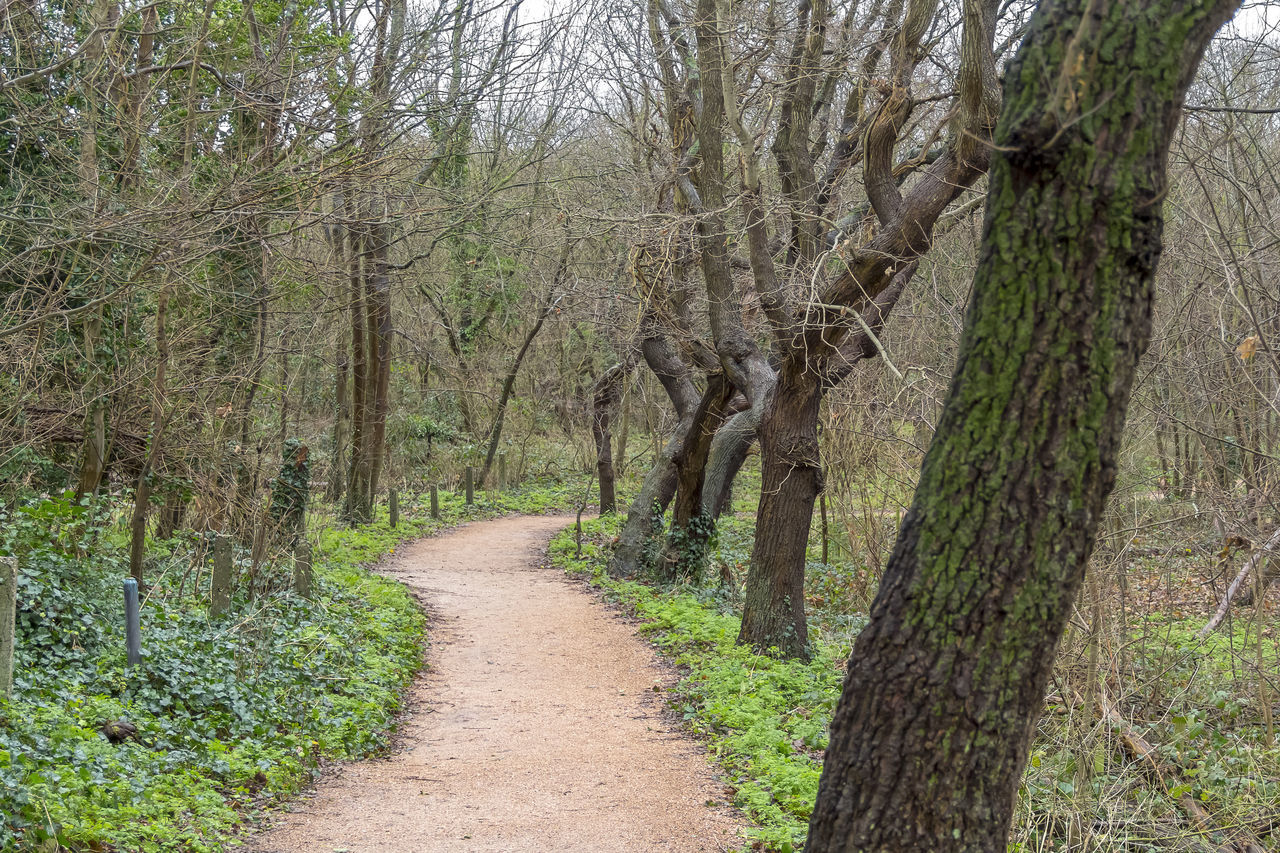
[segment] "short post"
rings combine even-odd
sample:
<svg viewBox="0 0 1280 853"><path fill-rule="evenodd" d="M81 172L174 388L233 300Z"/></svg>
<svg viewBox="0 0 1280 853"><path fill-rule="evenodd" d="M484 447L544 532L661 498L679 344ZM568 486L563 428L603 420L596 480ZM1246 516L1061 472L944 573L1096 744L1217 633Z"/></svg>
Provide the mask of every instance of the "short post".
<svg viewBox="0 0 1280 853"><path fill-rule="evenodd" d="M304 598L310 598L312 589L312 551L310 543L304 541L299 544L295 552L293 582L295 593Z"/></svg>
<svg viewBox="0 0 1280 853"><path fill-rule="evenodd" d="M474 502L474 470L471 466L467 466L465 470L465 503L472 506Z"/></svg>
<svg viewBox="0 0 1280 853"><path fill-rule="evenodd" d="M224 535L216 535L214 544L213 557L211 612L213 616L219 615L229 607L230 599L232 564L231 537Z"/></svg>
<svg viewBox="0 0 1280 853"><path fill-rule="evenodd" d="M129 667L140 665L140 628L138 586L137 581L132 578L126 578L124 584L126 635L127 663Z"/></svg>
<svg viewBox="0 0 1280 853"><path fill-rule="evenodd" d="M438 520L440 517L438 490L437 485L433 484L430 488L430 511L432 519Z"/></svg>
<svg viewBox="0 0 1280 853"><path fill-rule="evenodd" d="M506 489L508 485L506 462L506 457L505 452L498 455L498 488L500 492Z"/></svg>
<svg viewBox="0 0 1280 853"><path fill-rule="evenodd" d="M398 490L393 488L389 492L389 520L391 528L397 528L399 520L399 511Z"/></svg>
<svg viewBox="0 0 1280 853"><path fill-rule="evenodd" d="M17 558L0 558L0 695L7 699L12 698L13 664L15 646Z"/></svg>

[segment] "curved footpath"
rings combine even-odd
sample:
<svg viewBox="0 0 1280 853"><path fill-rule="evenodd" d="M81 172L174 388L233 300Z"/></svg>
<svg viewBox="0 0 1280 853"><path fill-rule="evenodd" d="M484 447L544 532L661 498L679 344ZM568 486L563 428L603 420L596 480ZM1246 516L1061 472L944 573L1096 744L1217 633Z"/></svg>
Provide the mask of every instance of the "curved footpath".
<svg viewBox="0 0 1280 853"><path fill-rule="evenodd" d="M380 853L444 851L722 851L741 846L738 815L723 805L728 795L699 747L663 715L663 688L672 681L633 628L609 612L590 591L539 563L549 537L566 524L563 518L518 517L470 524L446 535L417 542L400 553L383 571L409 584L431 614L429 668L412 689L398 752L388 759L358 762L321 781L314 795L249 843L257 853Z"/></svg>

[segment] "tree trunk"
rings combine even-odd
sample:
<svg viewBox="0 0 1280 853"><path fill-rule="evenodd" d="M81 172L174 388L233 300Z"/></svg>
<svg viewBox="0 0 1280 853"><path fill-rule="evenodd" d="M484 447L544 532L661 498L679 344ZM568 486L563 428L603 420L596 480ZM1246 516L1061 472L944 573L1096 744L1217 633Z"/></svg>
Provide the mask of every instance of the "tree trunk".
<svg viewBox="0 0 1280 853"><path fill-rule="evenodd" d="M119 13L118 5L110 0L95 0L91 16L94 34L87 42L85 52L84 102L80 132L78 179L80 190L87 204L91 223L103 205L97 146L99 111L99 99L103 97L98 78L101 70L109 36L108 28L117 25ZM106 409L109 396L102 391L106 384L102 379L103 365L98 353L104 322L105 307L100 303L90 312L83 325L83 346L93 372L85 390L87 409L84 424L84 442L76 496L77 500L97 492L105 472L107 452L106 427ZM106 284L101 283L95 296L104 296Z"/></svg>
<svg viewBox="0 0 1280 853"><path fill-rule="evenodd" d="M1149 341L1155 265L1159 257L1167 152L1186 90L1209 38L1237 5L1223 0L1050 0L1039 6L1017 58L1007 70L1004 114L997 133L981 252L952 385L867 626L857 639L835 717L806 850L813 851L1004 851L1016 795L1059 638L1082 580L1107 496L1114 484L1118 449L1138 359Z"/></svg>
<svg viewBox="0 0 1280 853"><path fill-rule="evenodd" d="M654 533L656 515L660 517L670 503L676 489L676 471L674 460L688 433L697 404L698 396L688 368L680 358L671 342L663 335L655 333L642 341L641 350L646 362L666 391L680 420L674 433L662 448L629 508L627 518L609 564L609 572L616 577L632 577L642 569L644 552Z"/></svg>
<svg viewBox="0 0 1280 853"><path fill-rule="evenodd" d="M560 287L567 272L572 242L567 239L560 255L552 283L540 308L536 322L526 335L503 382L494 423L490 431L488 447L485 460L479 476L479 485L483 486L489 475L497 453L505 418L506 409L522 364L532 344L558 300L556 294Z"/></svg>
<svg viewBox="0 0 1280 853"><path fill-rule="evenodd" d="M772 322L786 343L785 357L769 404L790 407L793 416L811 418L809 423L782 425L776 416L766 437L766 412L761 423L761 454L765 480L739 641L757 647L802 652L806 647L803 588L808 527L796 527L800 521L810 522L822 479L817 449L818 403L831 373L841 371L840 351L851 343L849 315L878 309L881 297L910 280L918 258L930 249L934 227L948 205L985 172L990 153L987 143L997 110L995 62L992 50L997 10L997 0L965 0L956 115L944 153L902 194L893 175L893 155L910 100L906 86L920 54L920 42L936 13L937 5L918 0L909 5L895 43L891 75L898 81L885 96L863 138L863 185L881 227L863 246L847 245L845 269L823 289L819 314L805 321L800 335L791 334L783 318ZM851 342L860 359L879 349L875 336L865 330ZM752 270L767 267L767 249L758 235L752 242ZM772 274L766 271L765 287L758 284L764 309L769 310ZM786 611L795 615L790 626L779 623ZM786 530L771 529L773 524L788 525Z"/></svg>
<svg viewBox="0 0 1280 853"><path fill-rule="evenodd" d="M169 345L167 329L167 319L172 283L166 282L157 300L156 315L156 347L157 355L152 402L150 446L138 476L131 519L130 574L141 585L143 578L143 562L147 513L150 495L150 475L161 452L162 438L166 423L165 402L166 375L169 357Z"/></svg>
<svg viewBox="0 0 1280 853"><path fill-rule="evenodd" d="M844 342L829 368L818 370L809 358L789 358L764 408L759 430L762 471L762 485L755 540L747 578L742 625L738 641L764 651L775 647L783 656L808 658L804 592L808 540L815 504L824 487L818 432L819 406L826 392L842 382L860 363L878 355L877 336L916 271L916 261L902 267L863 315L864 331ZM726 455L739 452L736 446L725 451ZM724 485L726 500L731 478ZM744 431L740 442L749 440Z"/></svg>
<svg viewBox="0 0 1280 853"><path fill-rule="evenodd" d="M619 406L622 422L620 433L614 451L613 467L616 476L624 476L627 469L627 460L628 444L631 420L630 415L630 402L631 396L630 383L628 382L622 396Z"/></svg>
<svg viewBox="0 0 1280 853"><path fill-rule="evenodd" d="M346 473L346 449L347 437L350 421L350 410L348 402L348 378L350 361L346 350L347 344L344 335L338 346L335 370L335 420L333 430L333 446L329 478L326 488L326 499L335 503L343 496Z"/></svg>
<svg viewBox="0 0 1280 853"><path fill-rule="evenodd" d="M700 574L706 555L706 549L713 530L711 518L703 513L704 487L708 461L713 440L729 413L729 404L737 391L722 372L708 375L708 384L690 423L686 439L673 460L677 474L676 494L671 524L664 553L663 575L668 580Z"/></svg>
<svg viewBox="0 0 1280 853"><path fill-rule="evenodd" d="M597 474L600 492L599 510L602 515L616 512L615 469L611 434L610 429L613 408L617 405L634 366L634 358L630 356L606 370L595 383L592 398L592 431L596 449Z"/></svg>
<svg viewBox="0 0 1280 853"><path fill-rule="evenodd" d="M704 482L702 513L715 522L729 506L733 482L745 461L751 448L757 438L762 409L756 408L738 413L732 417L717 431L709 451Z"/></svg>
<svg viewBox="0 0 1280 853"><path fill-rule="evenodd" d="M372 518L372 502L378 490L385 458L385 432L390 403L389 396L392 325L390 284L388 271L390 226L387 220L387 201L381 198L373 208L378 211L378 219L370 225L371 243L366 269L368 325L368 367L372 373L373 401L368 408L369 426L365 448L369 458L367 495L369 503L367 517Z"/></svg>
<svg viewBox="0 0 1280 853"><path fill-rule="evenodd" d="M363 242L353 224L355 213L352 200L349 195L346 200L348 217L347 232L348 281L351 301L349 307L351 330L352 376L351 440L349 468L343 516L347 521L357 524L368 523L372 514L372 499L368 489L369 481L367 442L368 402L370 397L368 359L365 341L365 301L361 266L363 262Z"/></svg>
<svg viewBox="0 0 1280 853"><path fill-rule="evenodd" d="M811 372L799 377L780 378L761 420L762 482L756 533L746 585L742 623L738 641L762 651L774 649L783 657L810 658L804 602L805 559L814 505L823 485L817 428L821 389L816 377Z"/></svg>

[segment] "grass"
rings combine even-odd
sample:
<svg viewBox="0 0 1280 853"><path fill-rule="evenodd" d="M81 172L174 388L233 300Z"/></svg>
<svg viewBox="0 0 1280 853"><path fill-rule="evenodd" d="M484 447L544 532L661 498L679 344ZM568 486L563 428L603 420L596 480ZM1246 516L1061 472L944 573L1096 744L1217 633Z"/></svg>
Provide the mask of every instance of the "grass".
<svg viewBox="0 0 1280 853"><path fill-rule="evenodd" d="M1280 690L1273 678L1280 650L1270 617L1263 620L1261 671L1258 667L1258 635L1247 612L1238 613L1234 632L1198 638L1205 613L1188 614L1190 601L1206 602L1202 565L1182 546L1159 566L1131 565L1127 618L1119 621L1114 604L1107 605L1092 671L1089 665L1092 636L1082 615L1064 640L1019 795L1009 851L1088 851L1092 853L1153 853L1172 850L1221 849L1231 834L1249 833L1267 849L1280 849L1280 749L1268 737L1262 699L1274 706ZM706 742L734 788L734 801L756 825L747 832L756 849L787 850L802 847L816 791L830 718L840 689L842 663L866 617L858 603L874 593L876 579L838 552L827 565L818 560L816 519L806 579L814 662L781 662L737 647L741 587L750 556L758 481L748 476L736 493L736 515L722 519L705 576L729 580L712 586L662 585L614 580L606 572L610 544L623 519L614 516L587 523L580 557L571 530L554 540L551 553L557 567L586 577L607 596L623 602L641 620L643 633L683 671L670 704ZM1125 754L1114 725L1099 720L1086 699L1103 690L1130 730L1148 739L1172 774L1158 781ZM1192 825L1177 804L1184 793L1205 805L1219 830L1207 831ZM1118 595L1102 579L1097 594L1114 603ZM1157 583L1147 575L1170 574Z"/></svg>
<svg viewBox="0 0 1280 853"><path fill-rule="evenodd" d="M812 663L789 662L754 653L735 644L739 623L726 596L716 591L690 588L663 589L637 582L613 580L605 571L608 555L606 541L616 534L622 518L609 516L584 522L584 543L579 557L572 529L552 540L550 553L553 564L572 574L582 575L607 595L625 604L642 622L641 632L678 665L684 674L668 702L707 743L709 750L728 774L735 802L756 824L746 832L757 846L783 852L801 846L816 791L829 722L839 690L841 650L821 645Z"/></svg>
<svg viewBox="0 0 1280 853"><path fill-rule="evenodd" d="M200 537L151 544L142 617L143 661L131 670L124 662L120 579L128 575L124 536L108 514L97 518L59 498L33 500L3 520L0 553L20 556L19 629L14 698L0 704L0 850L219 851L235 843L249 817L291 796L309 782L319 761L367 756L386 748L405 690L422 664L426 619L403 585L370 572L369 566L400 544L465 520L564 507L581 487L549 482L506 493L479 494L473 507L454 494L440 494L441 520L430 519L426 495L403 500L400 527L391 529L383 506L372 523L359 528L339 528L323 509L313 514L308 534L316 543L314 595L307 601L290 592L291 561L286 554L261 567L260 593L251 601L241 584L227 612L215 618L208 614L209 584ZM107 720L126 720L138 727L138 740L112 745L97 729ZM236 551L238 570L247 571L248 554Z"/></svg>

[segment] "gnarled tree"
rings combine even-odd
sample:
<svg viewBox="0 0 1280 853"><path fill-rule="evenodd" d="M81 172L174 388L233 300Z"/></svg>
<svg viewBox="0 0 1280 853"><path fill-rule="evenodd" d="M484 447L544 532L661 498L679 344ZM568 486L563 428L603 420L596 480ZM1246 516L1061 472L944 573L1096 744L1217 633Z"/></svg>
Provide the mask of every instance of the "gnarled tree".
<svg viewBox="0 0 1280 853"><path fill-rule="evenodd" d="M952 385L867 626L856 641L835 719L807 844L808 851L1004 851L1016 792L1058 643L1087 564L1107 496L1114 485L1120 440L1136 369L1150 334L1154 273L1161 249L1167 154L1190 80L1211 37L1238 4L1232 0L1051 0L1042 4L1007 76L1003 115L997 131L981 251Z"/></svg>

